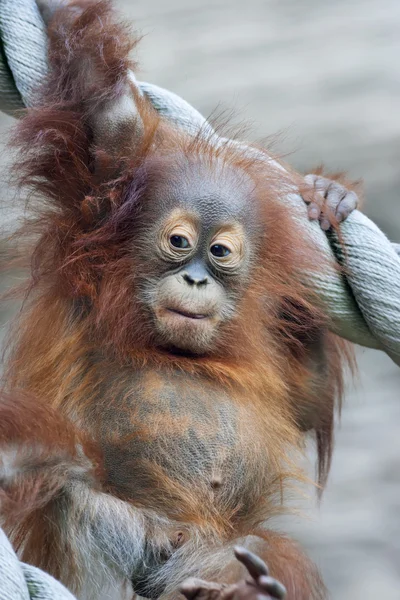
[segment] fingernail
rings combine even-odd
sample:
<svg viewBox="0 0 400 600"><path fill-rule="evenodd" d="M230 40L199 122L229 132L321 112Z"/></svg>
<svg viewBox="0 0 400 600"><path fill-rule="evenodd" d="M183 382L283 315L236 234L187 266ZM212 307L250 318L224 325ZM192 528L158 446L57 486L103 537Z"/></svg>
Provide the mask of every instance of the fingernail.
<svg viewBox="0 0 400 600"><path fill-rule="evenodd" d="M336 219L339 224L343 219L343 214L341 213L337 213L336 215Z"/></svg>
<svg viewBox="0 0 400 600"><path fill-rule="evenodd" d="M309 210L309 214L310 218L314 219L318 218L319 214L319 212L317 208L314 207Z"/></svg>
<svg viewBox="0 0 400 600"><path fill-rule="evenodd" d="M326 220L322 220L324 221L321 221L321 228L325 231L327 231L330 227L330 222Z"/></svg>

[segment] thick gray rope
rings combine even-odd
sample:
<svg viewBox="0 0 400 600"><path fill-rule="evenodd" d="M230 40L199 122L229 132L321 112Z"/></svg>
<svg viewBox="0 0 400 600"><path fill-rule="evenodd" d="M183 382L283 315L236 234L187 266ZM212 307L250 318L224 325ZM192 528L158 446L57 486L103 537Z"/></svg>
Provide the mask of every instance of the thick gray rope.
<svg viewBox="0 0 400 600"><path fill-rule="evenodd" d="M335 270L333 261L323 274L318 274L311 263L306 278L307 284L316 291L332 320L332 329L342 337L365 346L385 350L400 366L400 259L397 253L400 247L391 243L375 224L359 211L354 211L341 226L341 233L346 251L346 279ZM9 114L16 115L15 109L34 105L36 89L47 73L46 49L47 45L45 29L34 0L0 0L0 108ZM138 82L139 89L148 97L159 112L178 125L193 133L205 128L212 131L211 127L195 109L178 96L153 84ZM291 193L285 199L296 216L300 234L313 239L320 252L314 259L317 265L322 257L342 260L342 250L333 235L327 237L316 222L309 222L305 204L297 193ZM244 145L243 152L257 152ZM273 161L262 154L259 159Z"/></svg>
<svg viewBox="0 0 400 600"><path fill-rule="evenodd" d="M30 565L20 562L2 529L0 527L0 600L77 600L62 584L46 573Z"/></svg>

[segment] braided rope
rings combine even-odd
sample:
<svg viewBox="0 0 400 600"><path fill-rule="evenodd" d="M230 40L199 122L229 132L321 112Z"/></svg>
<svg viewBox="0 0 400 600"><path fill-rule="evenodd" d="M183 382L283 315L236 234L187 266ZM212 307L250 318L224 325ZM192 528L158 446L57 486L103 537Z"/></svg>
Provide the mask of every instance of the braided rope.
<svg viewBox="0 0 400 600"><path fill-rule="evenodd" d="M375 224L359 211L354 211L340 227L346 255L346 277L340 275L334 266L334 261L327 261L328 266L323 274L317 272L311 268L305 275L306 284L316 291L331 318L333 331L348 340L369 347L384 350L400 366L400 260L399 256L400 246L391 243ZM36 89L47 72L46 52L47 42L42 20L34 0L0 0L0 110L16 116L16 110L34 104ZM203 127L212 128L198 112L178 95L148 83L138 82L138 86L161 114L189 132L197 133ZM298 194L292 193L285 199L296 217L299 234L311 238L317 246L321 256L341 261L343 250L334 234L326 235L316 222L309 221L304 203ZM249 147L243 146L244 152L249 151Z"/></svg>
<svg viewBox="0 0 400 600"><path fill-rule="evenodd" d="M46 573L37 568L19 561L10 543L2 529L0 529L0 600L76 600L74 596L60 583Z"/></svg>

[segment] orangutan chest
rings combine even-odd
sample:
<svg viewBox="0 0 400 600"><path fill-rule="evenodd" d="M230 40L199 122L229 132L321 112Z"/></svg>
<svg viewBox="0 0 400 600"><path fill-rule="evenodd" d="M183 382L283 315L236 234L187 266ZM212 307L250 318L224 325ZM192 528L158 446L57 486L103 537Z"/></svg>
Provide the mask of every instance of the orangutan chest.
<svg viewBox="0 0 400 600"><path fill-rule="evenodd" d="M203 494L205 501L209 496L208 491L228 490L231 495L234 487L238 494L247 493L251 482L249 463L255 460L254 448L264 444L262 438L248 410L244 410L225 389L217 389L207 383L178 374L165 376L153 373L143 373L137 380L133 390L103 413L103 429L109 433L105 435L104 452L108 482L118 493L141 501L147 493L153 499L158 494L179 495L178 491L189 490L194 487Z"/></svg>

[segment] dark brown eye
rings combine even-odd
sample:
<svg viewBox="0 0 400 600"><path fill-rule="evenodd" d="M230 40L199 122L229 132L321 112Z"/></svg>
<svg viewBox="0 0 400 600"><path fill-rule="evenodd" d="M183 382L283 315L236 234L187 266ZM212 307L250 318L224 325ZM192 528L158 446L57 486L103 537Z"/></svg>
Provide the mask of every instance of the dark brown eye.
<svg viewBox="0 0 400 600"><path fill-rule="evenodd" d="M231 250L225 246L220 244L214 244L210 249L211 254L216 257L221 258L225 257L231 254Z"/></svg>
<svg viewBox="0 0 400 600"><path fill-rule="evenodd" d="M190 247L190 245L189 241L186 237L179 235L173 235L170 237L170 241L171 245L177 248L186 249Z"/></svg>

